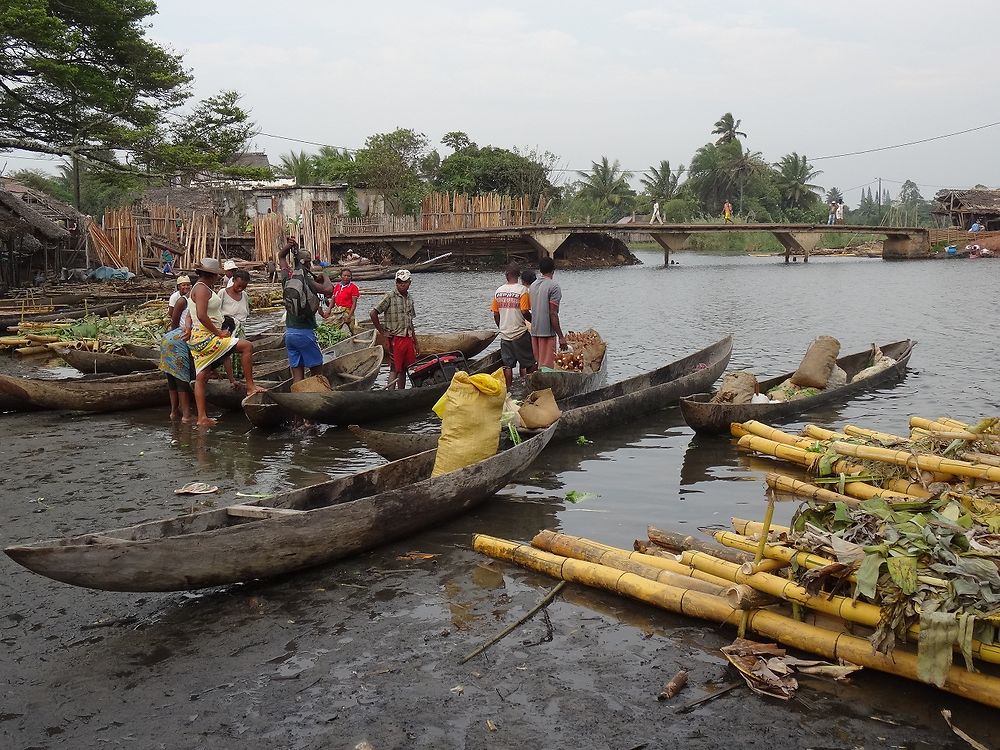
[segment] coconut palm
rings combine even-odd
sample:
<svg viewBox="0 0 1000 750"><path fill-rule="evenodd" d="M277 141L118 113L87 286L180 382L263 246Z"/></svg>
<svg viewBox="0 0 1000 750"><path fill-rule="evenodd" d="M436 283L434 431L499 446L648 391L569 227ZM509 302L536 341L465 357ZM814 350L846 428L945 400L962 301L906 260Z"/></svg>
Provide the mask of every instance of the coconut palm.
<svg viewBox="0 0 1000 750"><path fill-rule="evenodd" d="M721 211L723 203L729 195L734 185L731 166L740 150L739 143L724 144L720 147L708 142L695 152L688 170L688 181L686 185L690 186L706 211L713 214Z"/></svg>
<svg viewBox="0 0 1000 750"><path fill-rule="evenodd" d="M711 135L719 135L718 139L715 141L716 145L721 145L726 143L737 142L740 137L746 139L746 133L739 130L742 120L734 118L731 112L726 112L715 124Z"/></svg>
<svg viewBox="0 0 1000 750"><path fill-rule="evenodd" d="M592 169L588 172L578 171L582 186L580 191L581 195L595 200L598 206L602 208L617 208L634 196L635 192L630 186L628 181L632 177L632 173L622 169L618 160L610 163L606 156L602 156L601 162L592 162Z"/></svg>
<svg viewBox="0 0 1000 750"><path fill-rule="evenodd" d="M832 187L827 191L825 199L827 203L835 202L839 203L844 201L842 192L836 187Z"/></svg>
<svg viewBox="0 0 1000 750"><path fill-rule="evenodd" d="M771 169L764 160L761 152L741 151L734 153L726 165L730 179L730 184L737 187L739 191L739 195L737 213L743 214L743 196L746 185L754 178L766 174Z"/></svg>
<svg viewBox="0 0 1000 750"><path fill-rule="evenodd" d="M301 151L297 154L293 151L281 156L282 171L289 176L294 178L297 185L307 185L315 182L315 173L313 157Z"/></svg>
<svg viewBox="0 0 1000 750"><path fill-rule="evenodd" d="M669 160L662 160L658 166L650 166L644 177L640 181L645 188L648 195L655 200L662 201L670 200L675 194L679 185L680 176L684 170L683 164L678 169L676 174L672 172Z"/></svg>
<svg viewBox="0 0 1000 750"><path fill-rule="evenodd" d="M822 188L809 182L820 175L822 171L813 169L808 162L806 155L800 155L794 152L784 156L773 166L777 169L776 182L787 207L798 208L813 202Z"/></svg>

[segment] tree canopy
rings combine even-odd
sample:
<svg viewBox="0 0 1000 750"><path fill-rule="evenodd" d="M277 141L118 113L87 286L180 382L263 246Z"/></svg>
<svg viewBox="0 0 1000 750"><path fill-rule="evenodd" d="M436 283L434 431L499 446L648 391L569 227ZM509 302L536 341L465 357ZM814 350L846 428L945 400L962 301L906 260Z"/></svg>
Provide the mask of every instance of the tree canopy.
<svg viewBox="0 0 1000 750"><path fill-rule="evenodd" d="M200 103L182 117L179 110L191 97L192 74L184 67L181 55L147 38L148 18L156 12L155 1L146 0L8 0L0 7L0 150L16 149L68 157L106 170L189 175L201 171L243 174L228 163L242 151L256 129L235 92L223 92ZM126 153L128 163L122 163L115 153Z"/></svg>

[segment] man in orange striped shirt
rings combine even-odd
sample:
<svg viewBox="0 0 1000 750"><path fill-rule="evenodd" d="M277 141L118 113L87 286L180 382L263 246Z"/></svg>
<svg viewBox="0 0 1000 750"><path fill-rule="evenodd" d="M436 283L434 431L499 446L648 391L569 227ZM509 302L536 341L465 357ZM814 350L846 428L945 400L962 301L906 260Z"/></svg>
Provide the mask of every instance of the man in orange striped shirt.
<svg viewBox="0 0 1000 750"><path fill-rule="evenodd" d="M506 382L509 389L513 379L513 366L519 363L521 376L533 371L536 366L528 323L531 318L528 288L519 282L520 269L515 266L509 266L506 272L506 283L496 290L491 304L494 320L500 331L500 348Z"/></svg>

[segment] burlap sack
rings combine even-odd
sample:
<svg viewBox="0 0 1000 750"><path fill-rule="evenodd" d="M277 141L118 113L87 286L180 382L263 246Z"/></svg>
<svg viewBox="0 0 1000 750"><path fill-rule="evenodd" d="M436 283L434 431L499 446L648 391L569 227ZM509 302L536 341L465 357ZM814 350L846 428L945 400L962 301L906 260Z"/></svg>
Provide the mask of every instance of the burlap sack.
<svg viewBox="0 0 1000 750"><path fill-rule="evenodd" d="M838 340L829 336L820 336L812 342L798 368L791 378L792 382L797 386L804 387L825 388L840 351L840 344Z"/></svg>
<svg viewBox="0 0 1000 750"><path fill-rule="evenodd" d="M296 393L323 392L333 391L333 389L328 379L322 375L318 375L309 377L292 384L290 388L291 392Z"/></svg>
<svg viewBox="0 0 1000 750"><path fill-rule="evenodd" d="M711 403L725 403L742 404L749 403L757 386L757 380L751 373L744 371L736 371L725 375L719 389L711 399Z"/></svg>
<svg viewBox="0 0 1000 750"><path fill-rule="evenodd" d="M548 427L560 418L561 412L557 404L551 388L533 392L524 400L520 407L519 412L520 419L524 427L528 429L543 429Z"/></svg>

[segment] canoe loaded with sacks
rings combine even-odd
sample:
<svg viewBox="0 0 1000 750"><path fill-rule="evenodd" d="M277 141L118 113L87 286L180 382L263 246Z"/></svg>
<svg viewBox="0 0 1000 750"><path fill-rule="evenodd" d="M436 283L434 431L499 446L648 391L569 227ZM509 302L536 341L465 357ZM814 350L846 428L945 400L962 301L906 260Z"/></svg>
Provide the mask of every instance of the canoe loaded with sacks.
<svg viewBox="0 0 1000 750"><path fill-rule="evenodd" d="M384 356L383 347L373 346L372 347L343 355L321 366L323 380L319 380L320 388L312 392L352 391L367 390L373 385L379 374ZM242 400L242 408L249 421L258 429L275 429L292 416L272 399L270 393L294 392L293 381L289 378L279 383ZM302 386L316 382L312 377L300 382Z"/></svg>
<svg viewBox="0 0 1000 750"><path fill-rule="evenodd" d="M675 404L682 396L703 391L718 379L728 365L732 349L732 337L727 337L706 348L659 368L598 389L557 402L562 412L554 439L574 439L580 436L597 434L603 429L626 423ZM439 432L404 433L373 430L351 425L350 430L373 451L390 460L427 450L436 445Z"/></svg>
<svg viewBox="0 0 1000 750"><path fill-rule="evenodd" d="M915 342L908 339L877 347L873 345L863 351L835 360L835 368L828 370L829 384L823 388L797 386L792 381L802 369L759 382L756 388L763 397L757 399L760 403L750 403L753 387L749 385L749 392L727 392L727 381L738 373L727 375L719 392L700 393L684 397L680 401L681 412L687 424L699 433L714 434L728 433L732 422L763 421L777 421L802 414L818 407L847 400L859 393L899 381L904 377ZM748 373L741 373L751 379Z"/></svg>
<svg viewBox="0 0 1000 750"><path fill-rule="evenodd" d="M330 424L346 425L373 421L422 409L429 410L447 389L450 381L446 379L436 381L432 384L398 390L388 390L380 389L365 391L306 393L272 393L271 397L289 413L314 421ZM491 373L502 366L499 351L469 363L469 373Z"/></svg>
<svg viewBox="0 0 1000 750"><path fill-rule="evenodd" d="M77 586L116 591L166 591L195 589L271 577L342 559L439 524L478 505L506 485L538 456L554 434L555 425L534 437L472 465L431 478L436 451L430 451L341 478L266 498L112 530L5 548L6 554L23 566L41 575Z"/></svg>
<svg viewBox="0 0 1000 750"><path fill-rule="evenodd" d="M344 355L373 348L375 336L374 330L351 337L323 350L324 362L321 366L323 375L328 376L341 371L345 362L333 363ZM206 383L206 399L217 407L229 410L240 410L246 395L245 382L239 381L234 389L227 381L216 379ZM287 352L283 347L275 351L283 356L267 362L254 365L254 379L260 387L271 388L292 377L287 360Z"/></svg>

